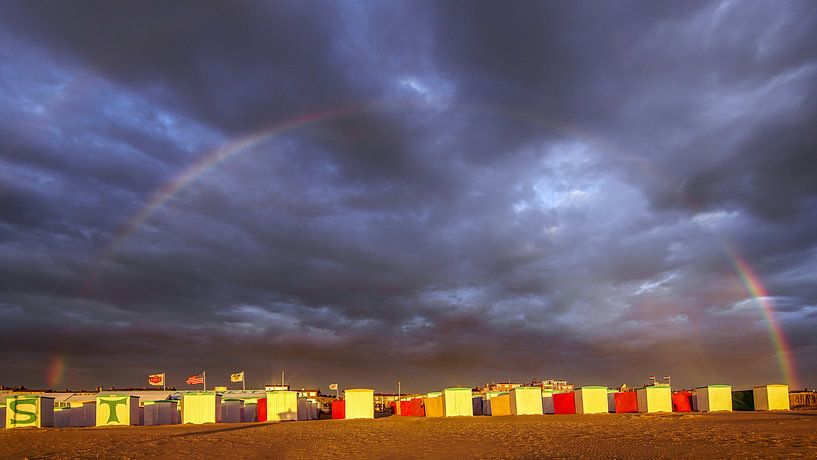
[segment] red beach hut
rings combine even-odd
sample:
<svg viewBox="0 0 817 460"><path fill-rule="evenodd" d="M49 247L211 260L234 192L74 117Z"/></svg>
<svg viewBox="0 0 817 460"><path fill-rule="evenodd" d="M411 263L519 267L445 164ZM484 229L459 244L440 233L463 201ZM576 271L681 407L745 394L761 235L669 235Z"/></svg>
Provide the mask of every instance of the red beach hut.
<svg viewBox="0 0 817 460"><path fill-rule="evenodd" d="M672 412L691 412L691 403L692 393L688 391L677 391L672 394Z"/></svg>
<svg viewBox="0 0 817 460"><path fill-rule="evenodd" d="M410 401L411 411L412 416L420 417L424 417L425 413L422 398L416 398Z"/></svg>
<svg viewBox="0 0 817 460"><path fill-rule="evenodd" d="M562 393L554 393L553 396L554 414L575 414L576 412L574 394L574 392L570 392Z"/></svg>
<svg viewBox="0 0 817 460"><path fill-rule="evenodd" d="M257 402L257 422L267 422L267 398L259 398Z"/></svg>
<svg viewBox="0 0 817 460"><path fill-rule="evenodd" d="M614 394L615 402L615 413L638 413L637 393L634 391L627 391L625 392L618 392Z"/></svg>
<svg viewBox="0 0 817 460"><path fill-rule="evenodd" d="M345 419L345 400L336 400L332 402L331 408L332 418L335 419Z"/></svg>

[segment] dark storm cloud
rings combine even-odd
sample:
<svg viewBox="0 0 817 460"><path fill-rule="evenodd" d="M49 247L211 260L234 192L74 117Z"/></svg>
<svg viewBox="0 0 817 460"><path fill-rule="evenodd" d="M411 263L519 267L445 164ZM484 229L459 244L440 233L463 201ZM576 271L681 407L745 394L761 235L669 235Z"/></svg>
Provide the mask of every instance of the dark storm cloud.
<svg viewBox="0 0 817 460"><path fill-rule="evenodd" d="M174 375L206 368L211 376L244 367L256 386L286 367L295 384L323 386L329 379L387 390L392 381L411 373L415 390L482 383L486 380L565 376L580 383L639 384L644 376L666 371L681 385L723 382L746 385L781 379L767 324L730 262L730 246L749 262L766 286L803 378L811 386L817 369L806 358L815 345L817 294L814 281L817 189L813 157L817 69L815 7L810 3L585 3L502 4L467 2L384 4L316 2L278 3L7 3L3 6L4 43L0 65L0 263L1 361L17 379L2 384L44 385L43 370L49 356L65 355L68 380L82 386L137 384L149 370L166 369ZM165 184L172 183L191 164L250 133L312 114L314 121L246 147L202 174L156 209L125 238L122 230Z"/></svg>

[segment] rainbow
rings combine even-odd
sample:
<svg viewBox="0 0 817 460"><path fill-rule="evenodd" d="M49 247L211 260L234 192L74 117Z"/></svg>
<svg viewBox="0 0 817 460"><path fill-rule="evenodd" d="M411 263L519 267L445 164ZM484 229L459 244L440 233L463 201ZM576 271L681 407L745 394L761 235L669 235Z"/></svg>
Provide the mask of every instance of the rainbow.
<svg viewBox="0 0 817 460"><path fill-rule="evenodd" d="M65 361L63 355L56 355L52 357L47 369L46 376L46 382L51 389L55 389L55 387L61 383L65 369Z"/></svg>
<svg viewBox="0 0 817 460"><path fill-rule="evenodd" d="M380 101L323 110L285 121L240 137L212 151L183 170L167 183L155 192L147 203L123 225L114 238L99 255L90 274L83 283L80 293L84 297L91 291L98 276L107 261L111 260L125 241L138 230L141 225L167 201L202 175L223 162L257 145L290 132L327 121L365 112L401 108L418 109L428 105L414 101L400 101L384 102ZM476 104L450 107L443 110L449 110L493 114L534 124L557 132L574 134L595 144L604 144L601 140L594 138L588 134L558 123L541 119L533 112L505 109Z"/></svg>
<svg viewBox="0 0 817 460"><path fill-rule="evenodd" d="M365 105L331 109L313 113L289 120L243 136L212 151L183 170L170 181L156 191L148 202L122 226L114 239L101 254L96 263L92 272L83 285L82 294L86 295L93 285L105 262L112 258L121 246L151 215L173 196L193 182L199 177L219 164L248 149L275 137L315 124L365 111L373 106Z"/></svg>
<svg viewBox="0 0 817 460"><path fill-rule="evenodd" d="M770 300L770 296L758 277L747 262L730 246L726 244L726 249L732 264L742 283L761 310L768 326L771 339L774 346L781 374L786 384L793 388L797 388L798 382L795 367L791 357L791 347L783 331L775 317L775 310Z"/></svg>

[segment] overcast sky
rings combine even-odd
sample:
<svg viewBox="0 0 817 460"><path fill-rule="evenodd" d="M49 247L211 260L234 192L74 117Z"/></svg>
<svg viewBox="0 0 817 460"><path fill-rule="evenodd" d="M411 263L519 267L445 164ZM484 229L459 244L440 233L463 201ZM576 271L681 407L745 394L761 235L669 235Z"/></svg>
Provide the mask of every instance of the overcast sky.
<svg viewBox="0 0 817 460"><path fill-rule="evenodd" d="M727 383L740 387L784 381L788 360L800 387L817 385L817 2L642 2L306 1L284 2L3 2L0 18L0 374L0 384L63 388L145 385L148 372L167 371L169 383L185 389L184 378L206 368L209 385L226 383L228 373L245 369L249 387L273 382L284 368L295 387L373 387L378 391L422 391L496 381L560 378L587 385L642 385L650 375L671 375L675 386ZM756 300L736 270L736 257L750 266L768 295ZM775 337L762 303L770 305L781 336ZM791 348L782 356L775 344L778 338Z"/></svg>

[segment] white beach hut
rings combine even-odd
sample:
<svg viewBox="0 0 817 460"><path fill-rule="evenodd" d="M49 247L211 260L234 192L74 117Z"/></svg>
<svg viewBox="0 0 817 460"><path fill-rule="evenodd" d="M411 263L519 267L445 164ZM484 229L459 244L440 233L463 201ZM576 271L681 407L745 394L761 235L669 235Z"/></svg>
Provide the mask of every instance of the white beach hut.
<svg viewBox="0 0 817 460"><path fill-rule="evenodd" d="M693 392L693 402L697 401L697 410L701 412L732 411L732 387L729 385L711 385L707 386L695 388Z"/></svg>
<svg viewBox="0 0 817 460"><path fill-rule="evenodd" d="M6 396L5 428L8 429L28 427L54 427L54 399L46 396L25 394Z"/></svg>
<svg viewBox="0 0 817 460"><path fill-rule="evenodd" d="M348 389L344 391L345 405L345 419L370 419L374 418L374 389Z"/></svg>
<svg viewBox="0 0 817 460"><path fill-rule="evenodd" d="M586 386L575 390L575 406L577 414L608 413L607 387L601 386Z"/></svg>
<svg viewBox="0 0 817 460"><path fill-rule="evenodd" d="M517 387L510 390L511 411L512 415L543 415L542 395L542 391L540 387Z"/></svg>
<svg viewBox="0 0 817 460"><path fill-rule="evenodd" d="M651 385L636 389L638 411L642 413L667 412L672 412L672 395L670 385Z"/></svg>
<svg viewBox="0 0 817 460"><path fill-rule="evenodd" d="M471 398L471 388L448 388L443 390L443 396L444 414L446 417L455 416L473 416L473 408Z"/></svg>
<svg viewBox="0 0 817 460"><path fill-rule="evenodd" d="M101 393L96 396L96 426L139 425L139 398L128 394L106 393Z"/></svg>
<svg viewBox="0 0 817 460"><path fill-rule="evenodd" d="M296 391L283 390L279 391L271 391L267 392L267 421L280 421L297 420L298 410L298 395Z"/></svg>
<svg viewBox="0 0 817 460"><path fill-rule="evenodd" d="M240 423L242 420L242 413L244 406L243 400L239 399L222 399L221 404L221 423Z"/></svg>
<svg viewBox="0 0 817 460"><path fill-rule="evenodd" d="M758 386L753 388L754 406L756 411L785 410L790 410L789 391L788 385L780 384L770 384L772 385Z"/></svg>

